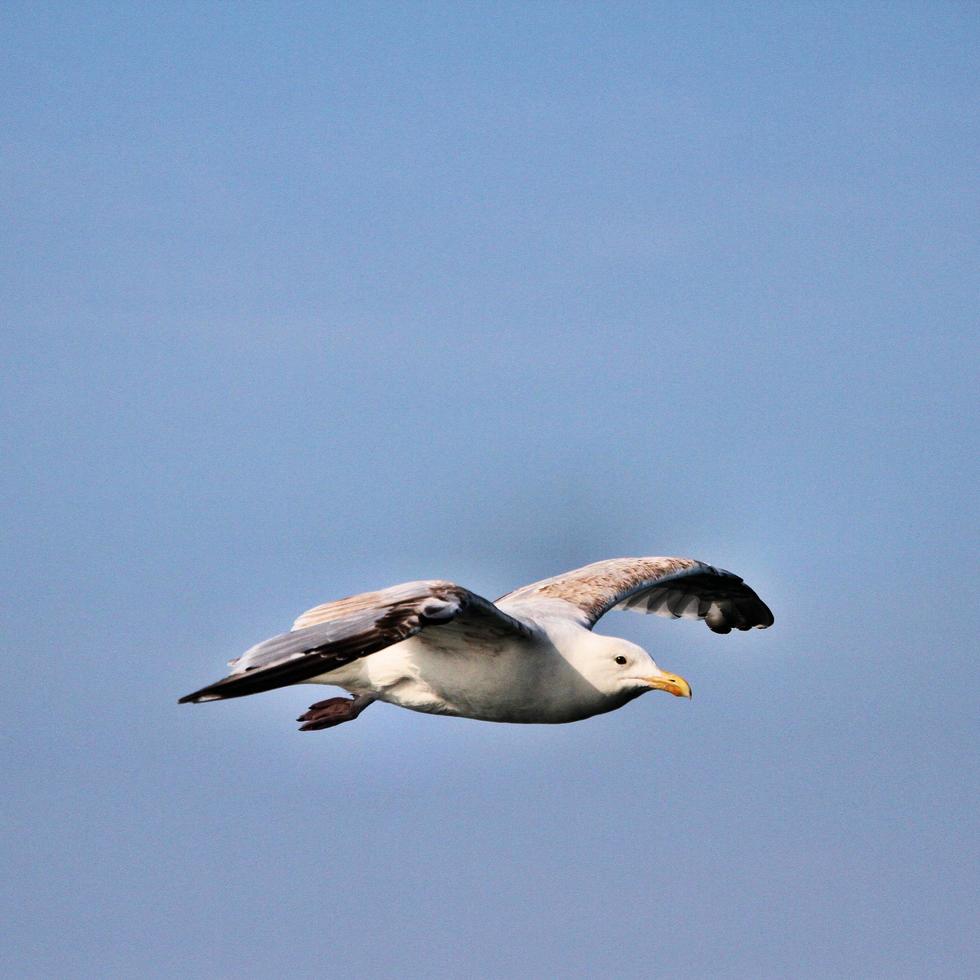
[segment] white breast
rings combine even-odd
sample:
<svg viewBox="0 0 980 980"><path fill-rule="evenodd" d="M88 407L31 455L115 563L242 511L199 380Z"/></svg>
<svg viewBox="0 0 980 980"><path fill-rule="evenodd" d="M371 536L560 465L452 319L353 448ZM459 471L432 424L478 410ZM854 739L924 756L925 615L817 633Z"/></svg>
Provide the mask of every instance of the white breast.
<svg viewBox="0 0 980 980"><path fill-rule="evenodd" d="M513 641L488 649L433 643L429 632L424 640L416 636L317 678L316 682L341 686L354 693L371 693L382 700L413 710L493 721L524 723L561 723L584 718L619 706L593 687L571 666L546 633L538 642Z"/></svg>

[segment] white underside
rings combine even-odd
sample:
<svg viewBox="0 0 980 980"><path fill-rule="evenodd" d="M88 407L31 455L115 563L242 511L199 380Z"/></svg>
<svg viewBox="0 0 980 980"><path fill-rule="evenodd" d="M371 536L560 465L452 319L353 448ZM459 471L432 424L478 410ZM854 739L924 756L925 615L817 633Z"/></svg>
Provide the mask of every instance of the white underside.
<svg viewBox="0 0 980 980"><path fill-rule="evenodd" d="M640 692L606 694L591 684L572 666L568 651L577 644L587 644L593 635L578 626L564 628L560 637L545 635L537 642L504 640L493 648L479 649L434 644L430 632L425 640L416 636L315 678L310 682L338 686L356 695L366 695L416 711L501 722L530 723L562 723L581 719L620 707Z"/></svg>

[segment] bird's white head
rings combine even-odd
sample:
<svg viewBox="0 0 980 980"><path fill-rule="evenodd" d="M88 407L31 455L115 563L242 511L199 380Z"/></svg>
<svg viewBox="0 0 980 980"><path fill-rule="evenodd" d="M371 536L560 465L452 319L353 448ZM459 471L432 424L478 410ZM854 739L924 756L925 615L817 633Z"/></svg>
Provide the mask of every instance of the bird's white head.
<svg viewBox="0 0 980 980"><path fill-rule="evenodd" d="M628 700L650 690L662 690L679 697L692 698L691 686L683 677L662 670L647 652L637 645L624 639L591 634L596 642L591 643L588 659L578 664L580 670L595 686L606 693L620 695Z"/></svg>

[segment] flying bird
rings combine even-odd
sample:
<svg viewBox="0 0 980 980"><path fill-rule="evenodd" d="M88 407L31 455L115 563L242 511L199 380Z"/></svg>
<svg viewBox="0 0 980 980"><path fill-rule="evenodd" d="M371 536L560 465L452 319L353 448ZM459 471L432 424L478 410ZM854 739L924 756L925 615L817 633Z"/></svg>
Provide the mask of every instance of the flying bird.
<svg viewBox="0 0 980 980"><path fill-rule="evenodd" d="M629 641L591 632L598 619L611 610L623 609L673 618L702 619L714 633L770 627L774 620L770 609L739 576L693 559L672 557L607 559L518 589L492 602L448 580L415 581L322 604L302 613L290 631L260 642L231 663L231 675L181 698L179 703L212 701L244 696L299 683L333 685L346 690L352 698L334 697L315 703L299 719L302 731L325 729L354 719L376 699L421 712L513 723L567 723L616 709L651 689L691 698L691 687L684 678L661 669L644 649Z"/></svg>

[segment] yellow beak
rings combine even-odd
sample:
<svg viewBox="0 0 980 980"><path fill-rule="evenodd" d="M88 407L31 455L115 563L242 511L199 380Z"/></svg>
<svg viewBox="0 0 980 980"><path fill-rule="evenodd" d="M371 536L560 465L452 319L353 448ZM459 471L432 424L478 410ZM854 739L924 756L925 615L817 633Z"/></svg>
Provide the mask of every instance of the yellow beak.
<svg viewBox="0 0 980 980"><path fill-rule="evenodd" d="M681 676L668 673L665 673L659 676L644 678L651 688L666 691L674 696L692 698L692 691L688 682Z"/></svg>

